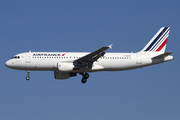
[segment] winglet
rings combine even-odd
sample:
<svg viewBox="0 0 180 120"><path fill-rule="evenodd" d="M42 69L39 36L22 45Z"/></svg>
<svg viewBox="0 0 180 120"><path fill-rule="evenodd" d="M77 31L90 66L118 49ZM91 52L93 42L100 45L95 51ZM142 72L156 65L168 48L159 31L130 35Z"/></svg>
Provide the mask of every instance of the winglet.
<svg viewBox="0 0 180 120"><path fill-rule="evenodd" d="M111 50L112 49L112 45L114 44L112 44L108 46Z"/></svg>

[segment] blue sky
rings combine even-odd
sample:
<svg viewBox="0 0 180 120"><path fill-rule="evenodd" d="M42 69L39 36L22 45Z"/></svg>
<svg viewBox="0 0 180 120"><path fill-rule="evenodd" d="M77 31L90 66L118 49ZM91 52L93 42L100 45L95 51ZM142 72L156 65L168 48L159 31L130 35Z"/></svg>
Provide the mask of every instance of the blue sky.
<svg viewBox="0 0 180 120"><path fill-rule="evenodd" d="M180 98L179 55L179 44L180 18L179 14L180 8L180 1L176 0L159 0L161 1L153 0L149 1L139 0L135 1L129 0L124 1L116 0L93 0L89 1L79 0L69 0L65 1L53 0L33 0L29 1L23 0L1 0L0 5L0 49L1 56L0 63L1 78L0 81L0 119L5 120L10 120L14 119L21 120L60 120L58 119L69 120L75 119L78 120L120 120L157 120L161 119L166 120L179 120L180 116ZM175 60L161 64L135 70L116 72L104 72L90 73L90 77L85 85L81 84L81 75L63 81L54 79L53 72L36 71L32 71L30 75L31 79L29 81L25 81L26 71L19 71L10 69L5 67L4 63L14 55L22 52L33 51L47 51L90 52L98 49L103 46L114 44L112 49L107 50L107 52L137 52L141 50L159 29L164 26L171 27L171 30L166 51L173 51L173 55Z"/></svg>

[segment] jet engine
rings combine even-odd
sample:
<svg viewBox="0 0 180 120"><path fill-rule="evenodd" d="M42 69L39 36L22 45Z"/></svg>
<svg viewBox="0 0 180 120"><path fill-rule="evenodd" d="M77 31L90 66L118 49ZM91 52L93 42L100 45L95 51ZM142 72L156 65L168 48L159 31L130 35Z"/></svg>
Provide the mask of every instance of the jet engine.
<svg viewBox="0 0 180 120"><path fill-rule="evenodd" d="M57 63L57 67L58 71L63 72L68 72L72 71L74 67L73 63Z"/></svg>
<svg viewBox="0 0 180 120"><path fill-rule="evenodd" d="M54 75L55 79L63 79L61 80L66 79L70 78L68 77L73 77L77 75L77 73L64 72L54 71Z"/></svg>

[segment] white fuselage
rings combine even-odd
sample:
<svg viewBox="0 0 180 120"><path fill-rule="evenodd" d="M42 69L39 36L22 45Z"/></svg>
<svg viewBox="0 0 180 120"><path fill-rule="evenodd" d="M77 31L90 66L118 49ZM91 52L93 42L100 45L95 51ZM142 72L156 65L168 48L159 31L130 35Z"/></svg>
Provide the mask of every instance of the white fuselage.
<svg viewBox="0 0 180 120"><path fill-rule="evenodd" d="M73 63L73 61L82 57L90 53L76 52L25 52L27 53L22 53L17 55L11 59L6 62L6 66L13 69L22 70L44 71L56 71L57 69L57 64L62 62ZM105 55L94 62L92 67L91 69L87 69L87 72L106 71L119 71L132 69L139 68L168 61L173 59L173 57L171 56L167 56L166 58L162 59L152 60L151 58L155 56L155 54L132 53L131 53L106 53ZM70 72L85 72L84 68L82 68L77 70L73 70Z"/></svg>
<svg viewBox="0 0 180 120"><path fill-rule="evenodd" d="M134 69L152 65L169 61L175 59L171 56L169 55L173 52L166 52L165 54L165 50L170 30L170 27L162 27L141 51L136 53L106 53L105 51L110 48L112 48L112 44L108 46L103 47L91 53L79 52L28 52L19 54L15 56L11 59L9 60L5 63L7 67L14 69L21 70L25 70L27 71L27 75L26 80L30 79L29 75L31 70L36 71L54 71L54 75L55 79L67 79L76 76L78 72L82 77L81 83L86 83L87 79L89 78L89 74L86 72L108 71L118 71Z"/></svg>

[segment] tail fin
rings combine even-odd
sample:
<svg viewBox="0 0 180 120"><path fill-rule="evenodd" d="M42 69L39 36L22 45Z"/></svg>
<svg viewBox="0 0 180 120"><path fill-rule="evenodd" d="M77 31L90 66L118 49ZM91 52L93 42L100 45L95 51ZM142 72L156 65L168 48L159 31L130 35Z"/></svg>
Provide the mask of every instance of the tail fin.
<svg viewBox="0 0 180 120"><path fill-rule="evenodd" d="M157 52L164 53L165 51L166 46L170 30L170 27L164 27L160 28L160 29L149 42L140 52Z"/></svg>

